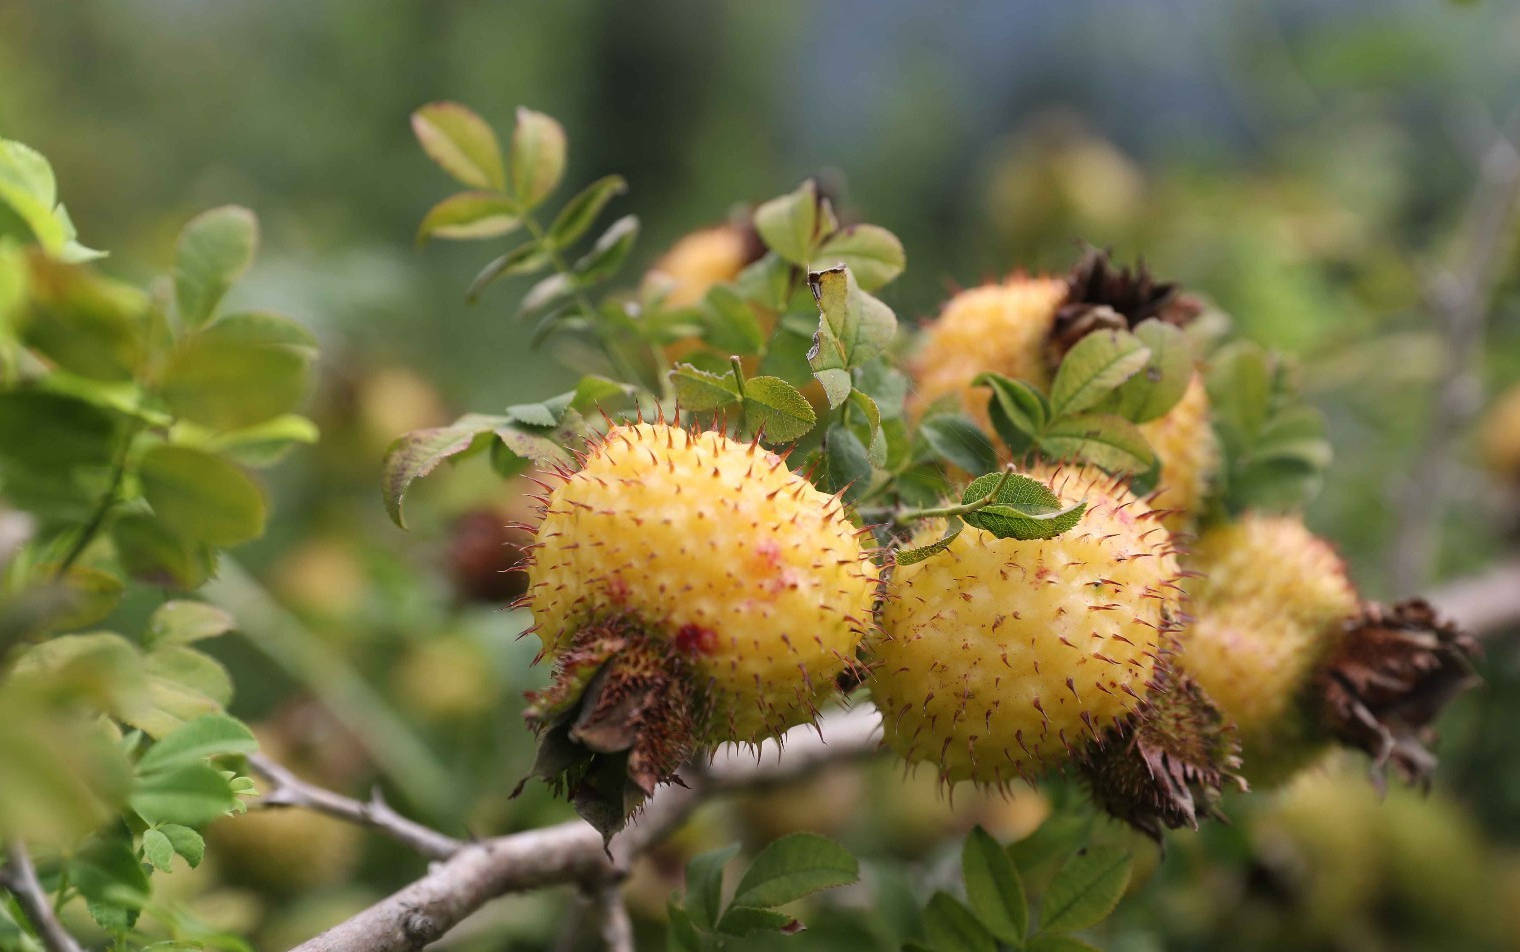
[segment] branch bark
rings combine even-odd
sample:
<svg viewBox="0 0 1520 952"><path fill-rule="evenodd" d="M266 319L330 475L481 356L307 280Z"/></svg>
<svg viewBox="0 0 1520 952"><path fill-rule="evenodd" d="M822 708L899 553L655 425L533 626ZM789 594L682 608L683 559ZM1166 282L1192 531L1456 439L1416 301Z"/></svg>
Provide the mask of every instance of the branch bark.
<svg viewBox="0 0 1520 952"><path fill-rule="evenodd" d="M1477 574L1448 582L1431 592L1428 601L1464 629L1481 638L1520 626L1520 558L1515 558Z"/></svg>
<svg viewBox="0 0 1520 952"><path fill-rule="evenodd" d="M601 835L581 820L467 844L422 878L357 915L296 948L295 952L412 952L437 939L490 900L506 894L566 883L579 883L594 895L616 885L626 874L635 858L678 826L700 802L719 793L794 780L826 764L867 757L879 749L879 718L874 708L864 704L850 711L825 714L816 730L810 726L793 728L779 742L767 741L752 753L729 745L719 750L709 764L692 766L681 774L686 787L670 784L660 788L640 816L604 848Z"/></svg>
<svg viewBox="0 0 1520 952"><path fill-rule="evenodd" d="M82 948L57 919L48 898L39 881L29 853L21 842L15 841L7 847L8 863L0 873L0 884L12 892L43 943L48 952L82 952Z"/></svg>
<svg viewBox="0 0 1520 952"><path fill-rule="evenodd" d="M250 766L274 785L273 789L252 805L264 808L303 807L380 831L430 858L441 859L454 855L466 844L462 841L451 837L402 816L386 804L377 787L368 802L352 799L303 781L289 770L262 754L254 753L246 757Z"/></svg>

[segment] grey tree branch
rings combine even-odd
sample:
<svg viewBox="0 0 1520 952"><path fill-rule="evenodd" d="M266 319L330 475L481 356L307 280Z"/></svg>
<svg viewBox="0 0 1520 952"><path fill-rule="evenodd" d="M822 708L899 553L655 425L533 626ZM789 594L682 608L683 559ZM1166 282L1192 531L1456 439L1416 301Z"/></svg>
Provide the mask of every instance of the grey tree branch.
<svg viewBox="0 0 1520 952"><path fill-rule="evenodd" d="M436 859L442 859L454 855L465 845L463 841L448 836L400 815L386 803L377 788L368 802L352 799L303 781L289 770L264 755L256 753L246 757L250 766L273 784L273 788L252 805L263 808L302 807L375 829L407 845L423 855Z"/></svg>
<svg viewBox="0 0 1520 952"><path fill-rule="evenodd" d="M676 828L701 801L723 792L783 782L802 776L826 764L867 757L879 749L879 718L874 708L865 704L850 711L825 714L817 727L796 727L777 742L768 740L753 752L730 746L719 749L710 764L692 766L681 774L686 787L670 784L660 788L641 814L605 848L599 832L580 820L467 844L412 884L296 948L295 952L412 952L437 939L490 900L505 894L572 882L596 895L599 890L614 889L636 857ZM603 933L617 939L627 914L614 912Z"/></svg>
<svg viewBox="0 0 1520 952"><path fill-rule="evenodd" d="M1504 129L1496 131L1480 162L1479 175L1461 229L1453 262L1427 280L1425 296L1446 342L1444 370L1438 387L1436 407L1415 462L1398 496L1399 522L1390 556L1390 579L1396 592L1416 591L1426 586L1435 557L1439 532L1450 491L1457 442L1462 430L1481 405L1480 363L1491 296L1520 205L1520 156L1514 140L1520 132L1519 109Z"/></svg>
<svg viewBox="0 0 1520 952"><path fill-rule="evenodd" d="M1429 593L1428 601L1463 628L1480 638L1496 634L1507 629L1520 627L1520 558L1514 558L1477 574L1448 582Z"/></svg>
<svg viewBox="0 0 1520 952"><path fill-rule="evenodd" d="M12 892L49 952L82 952L82 948L60 923L38 879L30 856L23 844L17 840L7 846L7 865L0 872L0 884Z"/></svg>

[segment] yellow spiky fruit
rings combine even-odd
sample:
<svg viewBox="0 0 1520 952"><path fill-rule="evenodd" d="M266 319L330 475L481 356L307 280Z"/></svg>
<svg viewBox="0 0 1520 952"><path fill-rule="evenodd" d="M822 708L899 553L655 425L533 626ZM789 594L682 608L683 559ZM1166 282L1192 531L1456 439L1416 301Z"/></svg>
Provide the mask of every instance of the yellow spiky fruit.
<svg viewBox="0 0 1520 952"><path fill-rule="evenodd" d="M883 716L885 741L908 760L936 764L943 779L1001 785L1061 762L1140 706L1180 608L1179 570L1170 537L1151 510L1112 477L1092 467L1040 467L1029 475L1048 483L1064 504L1088 504L1077 527L1051 540L1002 539L967 526L941 555L894 569L881 617L871 689ZM943 530L927 524L910 544L928 544Z"/></svg>
<svg viewBox="0 0 1520 952"><path fill-rule="evenodd" d="M1201 376L1195 373L1181 399L1163 416L1139 425L1141 432L1155 453L1161 465L1161 475L1150 503L1156 508L1168 511L1162 520L1170 532L1178 534L1190 529L1203 504L1220 463L1220 449L1210 421L1210 403Z"/></svg>
<svg viewBox="0 0 1520 952"><path fill-rule="evenodd" d="M1043 389L1049 385L1049 373L1045 361L1045 346L1059 307L1067 295L1067 284L1060 278L1015 275L1002 282L983 285L957 293L944 306L939 317L922 328L920 348L909 367L915 386L909 400L909 410L915 417L944 396L955 395L964 409L984 426L988 426L987 392L971 387L971 382L979 373L992 372L1027 381Z"/></svg>
<svg viewBox="0 0 1520 952"><path fill-rule="evenodd" d="M1180 636L1180 666L1195 678L1239 731L1246 776L1256 786L1277 784L1301 768L1325 748L1302 704L1308 679L1342 638L1345 621L1358 612L1358 597L1346 574L1344 563L1328 543L1312 535L1297 517L1248 515L1239 521L1208 530L1194 545L1190 565L1199 573L1190 587L1194 620Z"/></svg>
<svg viewBox="0 0 1520 952"><path fill-rule="evenodd" d="M783 458L749 443L737 442L715 432L694 433L661 423L613 426L581 465L550 492L537 536L527 599L547 656L560 657L586 628L606 619L629 619L667 656L688 666L709 711L698 742L759 741L813 717L818 703L835 690L835 677L854 663L856 648L870 622L879 577L859 531L844 515L841 504L786 468Z"/></svg>
<svg viewBox="0 0 1520 952"><path fill-rule="evenodd" d="M1516 384L1502 394L1485 415L1480 434L1483 459L1490 472L1504 482L1520 485L1520 384Z"/></svg>
<svg viewBox="0 0 1520 952"><path fill-rule="evenodd" d="M673 309L689 307L699 302L713 285L733 281L753 257L754 242L741 228L726 224L693 232L681 238L657 260L651 269L651 279L666 283L664 304Z"/></svg>

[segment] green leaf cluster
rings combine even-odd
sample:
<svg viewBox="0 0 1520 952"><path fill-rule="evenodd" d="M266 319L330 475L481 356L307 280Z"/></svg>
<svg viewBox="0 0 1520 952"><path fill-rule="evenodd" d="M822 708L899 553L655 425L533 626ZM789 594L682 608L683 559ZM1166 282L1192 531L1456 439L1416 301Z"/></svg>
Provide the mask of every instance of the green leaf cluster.
<svg viewBox="0 0 1520 952"><path fill-rule="evenodd" d="M697 855L686 866L684 900L670 899L667 947L672 952L700 952L725 948L728 939L766 933L793 934L804 928L796 918L778 909L816 892L856 882L859 878L859 863L850 852L830 839L806 833L793 833L773 841L755 857L725 902L723 871L739 850L736 844Z"/></svg>

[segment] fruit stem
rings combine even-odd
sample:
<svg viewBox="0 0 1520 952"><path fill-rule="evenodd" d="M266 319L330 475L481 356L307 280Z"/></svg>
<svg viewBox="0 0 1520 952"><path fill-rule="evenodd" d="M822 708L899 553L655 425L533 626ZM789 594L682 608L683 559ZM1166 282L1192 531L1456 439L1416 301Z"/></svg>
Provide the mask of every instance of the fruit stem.
<svg viewBox="0 0 1520 952"><path fill-rule="evenodd" d="M987 493L969 502L948 506L898 511L892 519L897 523L933 518L945 518L959 516L976 511L994 502L1012 474L1012 470L1005 470L1000 476L998 480Z"/></svg>
<svg viewBox="0 0 1520 952"><path fill-rule="evenodd" d="M731 368L737 391L742 402L744 395L744 378L741 359L738 355L731 355L730 360Z"/></svg>

